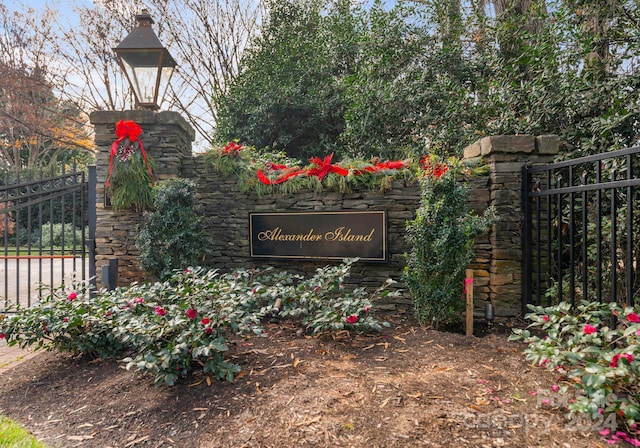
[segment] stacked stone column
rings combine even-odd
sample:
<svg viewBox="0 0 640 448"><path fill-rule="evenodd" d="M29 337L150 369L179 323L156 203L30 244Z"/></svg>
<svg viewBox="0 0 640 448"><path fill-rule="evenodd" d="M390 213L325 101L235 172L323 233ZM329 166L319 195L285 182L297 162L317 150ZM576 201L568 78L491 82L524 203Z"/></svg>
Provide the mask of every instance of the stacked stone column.
<svg viewBox="0 0 640 448"><path fill-rule="evenodd" d="M498 316L515 316L521 314L522 260L522 223L524 218L521 197L523 165L549 163L559 151L559 138L553 135L536 137L524 136L491 136L479 140L465 149L464 154L465 159L481 158L489 170L488 178L484 178L484 186L472 185L472 198L477 194L481 202L486 200L486 206L493 206L496 213L496 219L488 235L479 239L476 244L476 261L473 266L478 298L491 301L494 305ZM483 203L474 203L472 207L481 210ZM479 178L476 183L483 181Z"/></svg>
<svg viewBox="0 0 640 448"><path fill-rule="evenodd" d="M136 281L144 280L144 273L140 268L138 257L139 253L135 245L135 237L138 226L144 222L143 214L130 211L114 210L105 206L105 182L108 174L111 145L115 139L115 125L120 120L134 120L142 129L141 139L148 154L155 162L155 181L182 177L192 156L191 142L195 139L195 131L178 113L169 111L159 112L137 110L135 111L97 111L90 114L90 121L94 126L95 132L97 177L96 271L98 275L98 287L102 286L100 274L103 266L108 264L110 258L118 258L118 286L124 286Z"/></svg>

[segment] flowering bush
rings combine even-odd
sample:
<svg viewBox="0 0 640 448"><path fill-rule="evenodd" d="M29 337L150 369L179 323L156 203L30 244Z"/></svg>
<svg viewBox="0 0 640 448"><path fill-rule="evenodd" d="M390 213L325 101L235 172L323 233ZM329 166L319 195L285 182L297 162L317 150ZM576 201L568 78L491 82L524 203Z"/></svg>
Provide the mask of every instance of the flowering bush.
<svg viewBox="0 0 640 448"><path fill-rule="evenodd" d="M405 255L407 262L403 277L412 297L415 315L422 325L430 324L436 327L452 323L459 319L465 304L463 293L465 272L468 264L472 259L474 238L487 229L493 219L493 209L488 209L481 217L466 212L465 207L469 192L466 185L457 181L454 174L470 172L470 168L463 165L456 159L450 159L446 162L440 162L434 157L424 157L421 162L424 172L420 181L421 189L421 202L415 219L407 223L406 239L412 248L410 253Z"/></svg>
<svg viewBox="0 0 640 448"><path fill-rule="evenodd" d="M63 286L56 288L35 306L30 308L19 309L17 314L11 317L7 317L0 321L0 331L11 345L18 345L23 348L30 347L50 349L55 348L61 351L77 354L83 353L105 358L115 356L124 347L112 331L116 325L114 319L118 311L117 305L109 298L104 296L90 297L88 284L75 284L73 291L65 291Z"/></svg>
<svg viewBox="0 0 640 448"><path fill-rule="evenodd" d="M284 272L245 270L222 274L217 271L194 268L176 272L168 281L136 285L111 291L101 290L95 298L90 298L87 289L77 287L72 291L56 290L42 302L33 308L19 310L16 315L0 320L0 337L6 338L8 344L91 354L102 357L129 355L122 359L128 369L154 375L156 384L173 385L177 379L197 369L221 380L231 381L240 368L226 360L227 337L233 334L265 334L261 322L266 315L278 315L282 317L301 316L303 329L316 334L343 329L366 331L380 330L381 325L373 316L369 295L361 289L346 293L341 284L356 260L346 260L342 265L319 269L312 278L306 279ZM383 286L377 293L383 295L387 294Z"/></svg>
<svg viewBox="0 0 640 448"><path fill-rule="evenodd" d="M281 316L301 316L304 329L315 334L346 329L365 331L379 331L381 327L379 322L374 318L371 312L373 305L370 297L387 297L391 295L399 295L399 291L391 292L385 288L392 283L391 279L372 294L368 293L364 288L357 288L352 291L346 291L343 285L343 281L349 274L352 266L356 259L350 259L337 266L319 268L314 276L295 285L291 284L283 285L281 296L283 300L282 310L278 311Z"/></svg>
<svg viewBox="0 0 640 448"><path fill-rule="evenodd" d="M593 419L612 414L618 417L620 423L635 437L637 424L640 420L640 346L640 317L637 310L630 307L624 308L614 303L583 302L574 308L565 302L549 307L529 306L531 312L525 317L532 322L529 327L544 332L544 336L533 335L529 329L515 329L511 340L522 340L529 344L525 352L527 359L535 364L558 372L566 384L558 391L573 396L567 401L570 414L587 414ZM623 439L640 447L640 442L624 432L617 432L613 440Z"/></svg>

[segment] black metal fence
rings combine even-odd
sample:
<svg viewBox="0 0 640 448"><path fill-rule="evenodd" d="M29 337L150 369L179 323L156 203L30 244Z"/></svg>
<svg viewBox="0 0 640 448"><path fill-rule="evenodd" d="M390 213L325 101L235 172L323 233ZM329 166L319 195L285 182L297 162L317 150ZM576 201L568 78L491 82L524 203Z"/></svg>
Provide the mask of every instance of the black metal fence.
<svg viewBox="0 0 640 448"><path fill-rule="evenodd" d="M74 170L70 173L52 174L46 176L30 174L24 177L4 178L4 185L0 185L0 233L2 244L0 248L0 312L13 310L16 306L29 307L51 289L70 282L95 279L95 199L96 173L95 166L90 166L88 172Z"/></svg>
<svg viewBox="0 0 640 448"><path fill-rule="evenodd" d="M523 170L523 311L527 304L547 305L562 301L615 301L621 304L634 304L639 291L640 223L639 197L640 173L640 147L636 147L542 166L525 166Z"/></svg>

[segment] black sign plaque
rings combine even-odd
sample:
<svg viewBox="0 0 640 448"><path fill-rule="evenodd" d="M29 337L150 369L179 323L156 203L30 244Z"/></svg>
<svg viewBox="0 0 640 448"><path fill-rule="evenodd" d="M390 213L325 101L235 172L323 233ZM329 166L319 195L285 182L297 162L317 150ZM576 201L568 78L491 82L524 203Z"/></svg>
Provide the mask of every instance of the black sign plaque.
<svg viewBox="0 0 640 448"><path fill-rule="evenodd" d="M337 211L335 212L279 212L269 213L258 212L250 213L250 248L252 257L257 258L329 259L358 258L367 261L387 261L387 230L386 211Z"/></svg>

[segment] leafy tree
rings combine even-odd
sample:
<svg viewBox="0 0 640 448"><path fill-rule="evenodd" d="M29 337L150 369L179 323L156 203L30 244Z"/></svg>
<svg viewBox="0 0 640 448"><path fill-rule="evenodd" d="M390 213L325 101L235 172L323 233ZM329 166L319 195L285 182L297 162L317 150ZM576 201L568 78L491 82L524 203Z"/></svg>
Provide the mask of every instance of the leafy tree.
<svg viewBox="0 0 640 448"><path fill-rule="evenodd" d="M47 21L49 15L47 11L37 14L32 10L24 14L12 13L4 6L0 6L0 162L6 170L17 171L27 168L52 166L58 163L75 160L82 161L86 160L81 154L93 151L93 144L80 118L82 113L71 104L62 100L57 96L48 67L53 65L48 41L28 23L27 15L46 30L50 26Z"/></svg>
<svg viewBox="0 0 640 448"><path fill-rule="evenodd" d="M217 134L219 140L230 140L238 138L258 147L270 147L276 150L285 150L289 156L304 158L336 150L338 137L344 128L344 108L341 98L344 89L342 80L352 70L355 39L355 28L347 0L339 0L328 3L318 0L310 0L302 2L268 1L269 17L261 34L246 53L242 62L240 75L230 86L227 94L220 97L217 104L219 115Z"/></svg>

